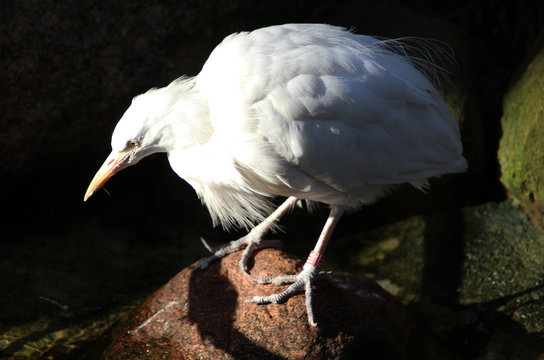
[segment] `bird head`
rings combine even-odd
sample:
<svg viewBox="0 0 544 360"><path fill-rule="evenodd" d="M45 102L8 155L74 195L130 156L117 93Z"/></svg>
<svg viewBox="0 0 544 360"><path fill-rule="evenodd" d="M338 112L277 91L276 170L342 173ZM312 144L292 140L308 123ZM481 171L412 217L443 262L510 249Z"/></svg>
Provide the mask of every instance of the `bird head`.
<svg viewBox="0 0 544 360"><path fill-rule="evenodd" d="M157 96L153 93L155 90L149 92L134 98L131 105L117 124L113 133L111 143L112 151L98 171L92 180L88 188L84 197L84 202L104 185L114 174L128 167L137 163L143 158L153 153L164 151L161 146L161 140L164 136L164 123L160 121L160 116L162 105L157 103Z"/></svg>
<svg viewBox="0 0 544 360"><path fill-rule="evenodd" d="M126 167L136 164L143 158L157 152L170 152L176 149L181 150L205 142L211 136L212 130L209 124L207 110L207 103L194 88L195 78L188 78L182 77L175 80L166 87L158 89L152 89L145 93L134 98L131 105L119 121L114 130L111 141L112 151L89 185L84 198L84 202L99 189L115 174Z"/></svg>

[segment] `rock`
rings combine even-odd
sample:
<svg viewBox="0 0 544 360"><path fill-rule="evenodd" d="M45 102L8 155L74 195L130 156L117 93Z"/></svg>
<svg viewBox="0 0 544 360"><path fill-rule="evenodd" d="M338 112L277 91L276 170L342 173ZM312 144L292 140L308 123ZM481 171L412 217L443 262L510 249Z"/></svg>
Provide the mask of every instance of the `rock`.
<svg viewBox="0 0 544 360"><path fill-rule="evenodd" d="M544 125L544 104L542 100L544 96L544 45L526 69L525 72L508 93L504 101L504 114L501 121L503 134L498 154L502 173L501 180L511 196L518 200L530 216L533 221L540 229L544 231Z"/></svg>
<svg viewBox="0 0 544 360"><path fill-rule="evenodd" d="M257 305L244 302L255 295L277 293L286 287L273 285L265 286L256 284L240 272L238 264L240 253L234 253L214 263L206 270L185 269L147 299L139 309L113 330L109 337L109 344L102 357L107 359L153 359L177 358L190 359L231 359L235 358L254 359L324 359L357 358L363 354L368 358L379 359L400 358L409 329L409 325L403 305L374 282L357 276L334 276L329 280L320 281L316 286L315 310L319 328L313 328L308 325L303 294L296 296L281 304ZM300 269L302 263L297 259L277 249L263 249L254 257L255 263L251 273L256 277L274 274L293 273Z"/></svg>
<svg viewBox="0 0 544 360"><path fill-rule="evenodd" d="M514 200L510 199L499 203L490 202L485 204L404 219L367 230L355 235L337 238L331 245L327 265L338 271L364 274L406 303L410 318L422 320L413 331L407 346L411 358L424 359L496 359L538 359L544 354L544 314L542 310L544 267L544 236Z"/></svg>
<svg viewBox="0 0 544 360"><path fill-rule="evenodd" d="M477 304L490 310L495 310L520 325L529 333L537 335L544 342L544 314L542 310L542 300L544 296L544 288L542 282L544 275L544 235L531 222L523 211L512 201L506 201L499 204L491 203L465 210L465 246L462 276L464 280L459 293L459 302L464 305Z"/></svg>
<svg viewBox="0 0 544 360"><path fill-rule="evenodd" d="M425 262L425 235L426 219L420 216L414 216L409 218L370 229L357 234L348 234L344 237L340 236L340 232L331 244L327 256L327 265L335 272L341 273L362 274L374 280L390 293L400 299L403 303L408 303L419 296L423 283L423 274Z"/></svg>

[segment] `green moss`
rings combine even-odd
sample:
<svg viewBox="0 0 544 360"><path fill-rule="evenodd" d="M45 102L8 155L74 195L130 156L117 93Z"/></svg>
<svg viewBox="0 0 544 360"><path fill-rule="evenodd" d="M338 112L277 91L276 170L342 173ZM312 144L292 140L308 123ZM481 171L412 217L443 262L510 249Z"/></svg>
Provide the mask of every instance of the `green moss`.
<svg viewBox="0 0 544 360"><path fill-rule="evenodd" d="M503 135L498 153L502 174L501 180L509 191L522 205L527 211L536 225L544 230L544 47L528 67L523 75L506 95L504 103L504 114L502 120Z"/></svg>

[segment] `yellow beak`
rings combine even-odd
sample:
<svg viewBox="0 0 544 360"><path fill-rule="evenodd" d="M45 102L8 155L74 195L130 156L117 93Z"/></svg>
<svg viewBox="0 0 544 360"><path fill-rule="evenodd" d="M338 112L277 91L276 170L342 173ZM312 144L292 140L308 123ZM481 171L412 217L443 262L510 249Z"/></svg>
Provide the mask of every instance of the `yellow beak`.
<svg viewBox="0 0 544 360"><path fill-rule="evenodd" d="M108 157L104 163L95 175L90 184L86 192L84 198L84 202L90 197L98 190L116 173L126 167L126 161L128 158L129 152L112 152Z"/></svg>

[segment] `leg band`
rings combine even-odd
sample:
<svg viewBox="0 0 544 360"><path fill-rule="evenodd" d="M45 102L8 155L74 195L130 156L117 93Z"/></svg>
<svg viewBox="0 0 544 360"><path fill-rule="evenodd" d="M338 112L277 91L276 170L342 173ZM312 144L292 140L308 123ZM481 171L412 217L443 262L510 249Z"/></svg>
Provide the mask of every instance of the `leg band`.
<svg viewBox="0 0 544 360"><path fill-rule="evenodd" d="M306 261L306 264L319 268L322 262L324 257L322 255L315 251L311 251Z"/></svg>

